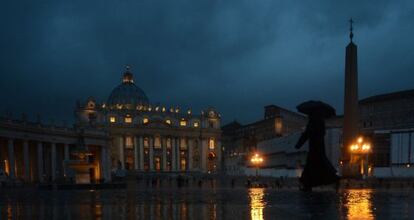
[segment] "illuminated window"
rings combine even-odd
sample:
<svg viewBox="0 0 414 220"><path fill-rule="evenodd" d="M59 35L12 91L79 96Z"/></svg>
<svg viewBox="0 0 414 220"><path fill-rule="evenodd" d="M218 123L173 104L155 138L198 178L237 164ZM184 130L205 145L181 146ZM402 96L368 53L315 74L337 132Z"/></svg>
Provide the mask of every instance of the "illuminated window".
<svg viewBox="0 0 414 220"><path fill-rule="evenodd" d="M213 138L209 138L209 148L210 150L214 150L215 146L215 139Z"/></svg>
<svg viewBox="0 0 414 220"><path fill-rule="evenodd" d="M182 150L186 150L187 148L187 142L185 138L181 138L180 141L180 149Z"/></svg>
<svg viewBox="0 0 414 220"><path fill-rule="evenodd" d="M199 128L199 122L194 122L193 126L197 128L198 126Z"/></svg>
<svg viewBox="0 0 414 220"><path fill-rule="evenodd" d="M183 120L180 121L180 126L186 126L187 125L187 121Z"/></svg>
<svg viewBox="0 0 414 220"><path fill-rule="evenodd" d="M166 108L164 107L162 107L162 112L166 112Z"/></svg>
<svg viewBox="0 0 414 220"><path fill-rule="evenodd" d="M143 118L143 124L147 124L149 121L149 119L147 118Z"/></svg>
<svg viewBox="0 0 414 220"><path fill-rule="evenodd" d="M116 117L112 116L110 118L110 122L113 123L117 122L116 121Z"/></svg>
<svg viewBox="0 0 414 220"><path fill-rule="evenodd" d="M282 123L281 118L277 118L276 120L275 118L275 128L276 134L281 135L282 133Z"/></svg>
<svg viewBox="0 0 414 220"><path fill-rule="evenodd" d="M186 159L182 158L180 162L182 163L180 163L181 167L180 166L181 170L181 171L185 171L186 169Z"/></svg>
<svg viewBox="0 0 414 220"><path fill-rule="evenodd" d="M167 138L166 143L167 150L168 149L172 148L171 147L171 138Z"/></svg>
<svg viewBox="0 0 414 220"><path fill-rule="evenodd" d="M133 148L133 138L131 136L127 136L125 139L125 144L126 148Z"/></svg>
<svg viewBox="0 0 414 220"><path fill-rule="evenodd" d="M171 121L172 120L168 119L165 121L166 123L171 125Z"/></svg>
<svg viewBox="0 0 414 220"><path fill-rule="evenodd" d="M144 138L143 143L144 147L147 148L149 147L149 142L148 138Z"/></svg>
<svg viewBox="0 0 414 220"><path fill-rule="evenodd" d="M154 139L154 148L160 149L161 147L161 138L158 136L157 135Z"/></svg>
<svg viewBox="0 0 414 220"><path fill-rule="evenodd" d="M129 115L127 115L124 119L125 123L132 123L132 117Z"/></svg>

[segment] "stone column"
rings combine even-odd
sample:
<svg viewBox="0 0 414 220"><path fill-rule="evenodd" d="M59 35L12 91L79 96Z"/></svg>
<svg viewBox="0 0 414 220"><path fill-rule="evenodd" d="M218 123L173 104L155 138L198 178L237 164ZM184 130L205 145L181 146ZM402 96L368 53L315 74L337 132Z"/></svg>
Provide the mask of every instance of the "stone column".
<svg viewBox="0 0 414 220"><path fill-rule="evenodd" d="M100 164L101 174L100 178L104 178L106 182L107 176L107 164L106 157L107 159L106 154L106 149L104 145L101 146Z"/></svg>
<svg viewBox="0 0 414 220"><path fill-rule="evenodd" d="M167 157L166 142L166 137L164 137L161 139L162 147L162 169L163 171L167 171Z"/></svg>
<svg viewBox="0 0 414 220"><path fill-rule="evenodd" d="M140 163L139 169L142 171L144 171L144 153L143 138L141 135L139 138L139 165Z"/></svg>
<svg viewBox="0 0 414 220"><path fill-rule="evenodd" d="M208 144L208 140L204 138L202 138L201 141L201 166L202 172L207 172L207 156Z"/></svg>
<svg viewBox="0 0 414 220"><path fill-rule="evenodd" d="M24 167L25 181L29 182L30 180L30 164L29 149L29 145L28 140L24 140L23 143L23 155Z"/></svg>
<svg viewBox="0 0 414 220"><path fill-rule="evenodd" d="M150 171L153 171L154 169L154 163L153 161L154 157L153 159L154 154L153 151L154 139L153 137L149 137L149 165Z"/></svg>
<svg viewBox="0 0 414 220"><path fill-rule="evenodd" d="M51 146L51 171L52 181L55 181L56 179L56 167L57 169L56 164L57 166L56 161L57 163L56 158L56 143L52 143Z"/></svg>
<svg viewBox="0 0 414 220"><path fill-rule="evenodd" d="M64 143L64 160L68 161L69 159L70 161L70 148L68 143Z"/></svg>
<svg viewBox="0 0 414 220"><path fill-rule="evenodd" d="M38 174L39 182L43 182L44 181L43 176L44 172L44 168L43 151L43 146L42 142L38 142L37 145L37 154L38 170Z"/></svg>
<svg viewBox="0 0 414 220"><path fill-rule="evenodd" d="M14 146L14 140L12 139L8 139L8 153L9 171L9 177L14 178L15 178L15 163Z"/></svg>
<svg viewBox="0 0 414 220"><path fill-rule="evenodd" d="M188 149L187 151L188 155L188 171L192 171L193 167L193 149L194 145L193 147L194 140L191 138L188 139L188 145L187 143Z"/></svg>
<svg viewBox="0 0 414 220"><path fill-rule="evenodd" d="M122 170L123 169L125 169L125 165L124 161L125 163L124 148L124 139L122 135L120 138L119 136L119 160L121 163Z"/></svg>
<svg viewBox="0 0 414 220"><path fill-rule="evenodd" d="M110 151L112 143L111 141L107 141L105 146L104 144L103 148L105 153L105 165L104 163L105 171L105 182L110 182L111 180L111 170L112 166L111 155Z"/></svg>
<svg viewBox="0 0 414 220"><path fill-rule="evenodd" d="M171 137L171 147L172 151L171 154L172 152L171 159L172 157L171 161L171 165L172 171L177 171L176 164L176 159L177 161L176 154L176 139L175 137Z"/></svg>
<svg viewBox="0 0 414 220"><path fill-rule="evenodd" d="M176 159L177 157L176 162L176 167L178 171L181 171L180 163L181 157L180 153L181 141L181 137L178 137L176 140Z"/></svg>
<svg viewBox="0 0 414 220"><path fill-rule="evenodd" d="M138 139L135 135L134 137L134 169L137 170L139 169L139 165L138 158L139 157L138 152L139 151L138 146Z"/></svg>

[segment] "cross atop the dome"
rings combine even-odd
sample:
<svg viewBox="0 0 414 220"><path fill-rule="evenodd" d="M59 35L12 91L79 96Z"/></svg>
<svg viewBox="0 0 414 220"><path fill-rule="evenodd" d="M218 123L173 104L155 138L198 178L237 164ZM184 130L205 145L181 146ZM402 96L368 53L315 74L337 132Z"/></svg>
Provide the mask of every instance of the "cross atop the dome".
<svg viewBox="0 0 414 220"><path fill-rule="evenodd" d="M131 68L131 66L127 64L125 67L127 72L129 72Z"/></svg>

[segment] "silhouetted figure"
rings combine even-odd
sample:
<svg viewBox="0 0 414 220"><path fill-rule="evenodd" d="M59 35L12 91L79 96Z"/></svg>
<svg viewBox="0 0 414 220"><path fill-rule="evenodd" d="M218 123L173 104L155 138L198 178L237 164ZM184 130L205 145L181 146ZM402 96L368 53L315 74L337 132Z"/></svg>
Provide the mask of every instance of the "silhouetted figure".
<svg viewBox="0 0 414 220"><path fill-rule="evenodd" d="M298 149L309 139L309 149L306 164L300 178L300 181L303 187L302 190L307 191L311 191L312 187L336 183L339 181L339 177L336 175L336 171L326 156L324 139L325 133L325 124L324 119L335 115L335 110L330 106L322 102L316 101L310 101L303 103L297 107L298 111L308 115L309 119L306 129L302 134L294 148Z"/></svg>

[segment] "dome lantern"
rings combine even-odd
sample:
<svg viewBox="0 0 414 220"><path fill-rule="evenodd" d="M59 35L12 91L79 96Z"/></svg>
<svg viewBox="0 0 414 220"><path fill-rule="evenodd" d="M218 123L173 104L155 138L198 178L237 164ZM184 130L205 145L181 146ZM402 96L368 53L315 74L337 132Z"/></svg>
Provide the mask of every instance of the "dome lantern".
<svg viewBox="0 0 414 220"><path fill-rule="evenodd" d="M134 83L133 76L133 75L130 71L130 67L128 64L126 67L126 72L124 73L122 82L125 83Z"/></svg>

